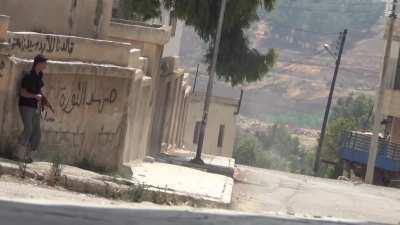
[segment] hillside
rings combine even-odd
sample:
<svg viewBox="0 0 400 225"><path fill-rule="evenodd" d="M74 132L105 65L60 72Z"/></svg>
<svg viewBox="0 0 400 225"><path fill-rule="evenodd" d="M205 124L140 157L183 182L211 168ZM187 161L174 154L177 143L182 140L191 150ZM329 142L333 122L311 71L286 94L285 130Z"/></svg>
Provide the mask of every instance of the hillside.
<svg viewBox="0 0 400 225"><path fill-rule="evenodd" d="M248 36L253 48L265 53L269 48L275 48L279 53L278 61L273 71L262 81L244 86L246 90L241 115L269 123L278 122L286 123L293 127L311 128L318 129L320 126L334 68L334 59L321 47L325 42L334 47L340 31L347 27L349 31L335 93L335 98L347 95L351 92L372 94L378 82L383 49L383 44L382 36L384 28L384 19L385 3L380 0L341 0L336 4L330 0L302 0L298 1L280 0L272 13L259 12L261 20L249 29ZM182 61L184 65L194 71L197 63L201 63L201 70L205 73L207 66L202 63L207 44L200 41L195 32L190 28L186 27L184 31L182 50Z"/></svg>

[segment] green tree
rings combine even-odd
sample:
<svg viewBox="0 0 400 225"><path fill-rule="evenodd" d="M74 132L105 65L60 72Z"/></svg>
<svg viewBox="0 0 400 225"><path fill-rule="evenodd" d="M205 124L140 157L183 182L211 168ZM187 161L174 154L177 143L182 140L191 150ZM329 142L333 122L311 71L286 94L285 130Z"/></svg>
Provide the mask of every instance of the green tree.
<svg viewBox="0 0 400 225"><path fill-rule="evenodd" d="M340 145L343 131L366 130L371 129L372 123L372 119L373 100L369 97L364 95L354 96L353 94L345 98L339 98L332 110L332 112L326 133L322 150L322 158L337 163L335 167L330 169L325 166L324 173L326 177L335 178L341 174L341 170Z"/></svg>
<svg viewBox="0 0 400 225"><path fill-rule="evenodd" d="M219 55L217 67L216 71L219 78L231 83L233 86L247 82L252 82L262 79L271 69L275 63L277 55L275 51L271 50L265 54L251 47L246 33L251 24L259 20L258 11L261 7L269 12L273 9L276 0L235 0L233 1L228 1L226 10ZM202 40L209 43L209 50L205 57L206 62L210 64L215 43L214 40L216 33L221 1L217 0L163 0L164 7L173 11L178 18L184 21L186 25L192 26ZM142 18L156 17L160 15L160 12L154 9L161 5L160 0L122 0L121 7L124 7L124 15L138 15ZM148 1L150 3L143 3Z"/></svg>
<svg viewBox="0 0 400 225"><path fill-rule="evenodd" d="M354 96L356 95L352 94L345 98L340 98L336 103L332 109L332 113L329 121L333 121L340 118L346 118L351 120L355 124L357 129L369 129L372 127L373 117L373 105L374 103L372 98L368 96L364 95Z"/></svg>
<svg viewBox="0 0 400 225"><path fill-rule="evenodd" d="M113 15L123 19L144 21L161 16L161 12L160 8L162 3L158 0L121 0L119 3L119 8L118 15Z"/></svg>
<svg viewBox="0 0 400 225"><path fill-rule="evenodd" d="M239 131L236 140L233 157L236 159L237 163L263 168L290 172L304 174L311 174L312 168L312 153L306 151L302 148L298 139L291 136L287 128L282 125L274 125L269 131L263 132L259 132L255 135Z"/></svg>
<svg viewBox="0 0 400 225"><path fill-rule="evenodd" d="M240 164L249 165L254 165L256 158L256 153L259 149L260 147L259 142L257 138L248 134L242 134L239 130L238 134L234 148L233 157L236 161L236 163Z"/></svg>
<svg viewBox="0 0 400 225"><path fill-rule="evenodd" d="M324 141L323 152L322 157L331 161L335 161L336 162L340 160L340 156L339 152L342 132L345 131L351 131L356 130L358 129L355 120L354 120L350 118L340 117L330 122L328 127Z"/></svg>

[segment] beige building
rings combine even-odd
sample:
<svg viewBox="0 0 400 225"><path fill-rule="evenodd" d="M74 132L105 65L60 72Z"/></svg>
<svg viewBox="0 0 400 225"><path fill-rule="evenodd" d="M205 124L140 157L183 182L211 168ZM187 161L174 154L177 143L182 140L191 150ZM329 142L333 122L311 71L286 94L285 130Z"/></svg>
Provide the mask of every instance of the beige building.
<svg viewBox="0 0 400 225"><path fill-rule="evenodd" d="M183 70L178 68L176 58L162 58L164 47L171 37L169 26L151 25L129 21L115 20L111 18L113 5L113 0L1 0L0 13L8 16L0 16L0 106L0 152L4 153L13 149L16 145L18 135L22 129L17 104L19 85L23 72L30 70L31 60L39 52L50 58L45 76L45 92L56 110L56 114L47 113L42 115L42 151L48 153L63 152L68 162L75 163L87 159L98 165L120 170L124 164L143 159L148 154L153 155L160 152L162 142L179 147L177 143L183 138L184 119L187 114L190 86L185 83Z"/></svg>
<svg viewBox="0 0 400 225"><path fill-rule="evenodd" d="M236 136L236 114L238 106L238 100L231 98L213 96L211 101L208 120L204 142L203 151L206 154L222 156L228 157L232 157L233 149ZM204 93L195 93L190 98L189 117L186 126L184 140L184 148L196 151L197 147L200 126L203 114L204 99L205 97Z"/></svg>
<svg viewBox="0 0 400 225"><path fill-rule="evenodd" d="M230 87L221 82L214 81L213 96L211 100L205 137L204 142L203 152L207 154L228 157L232 157L233 150L236 137L236 118L240 108L239 104L240 100L240 89ZM197 147L200 124L203 114L204 103L208 80L206 76L200 75L196 81L197 82L192 81L193 85L192 93L190 96L190 103L183 144L184 148L192 151L196 151Z"/></svg>

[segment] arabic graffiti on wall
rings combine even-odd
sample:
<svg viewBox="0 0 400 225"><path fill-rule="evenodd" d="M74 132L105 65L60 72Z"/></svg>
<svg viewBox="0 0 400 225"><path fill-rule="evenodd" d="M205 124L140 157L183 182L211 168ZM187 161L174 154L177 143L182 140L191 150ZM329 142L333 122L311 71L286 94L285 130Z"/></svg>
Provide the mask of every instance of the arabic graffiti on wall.
<svg viewBox="0 0 400 225"><path fill-rule="evenodd" d="M46 144L53 146L62 146L66 147L67 146L75 148L79 148L82 147L85 140L85 133L78 130L74 131L70 131L56 130L49 129L44 131L44 138L43 138Z"/></svg>
<svg viewBox="0 0 400 225"><path fill-rule="evenodd" d="M61 95L59 99L59 105L63 112L68 114L72 112L76 108L78 108L86 105L87 106L96 105L98 113L102 113L106 104L113 104L117 100L118 94L117 90L114 88L109 91L105 96L101 97L97 97L94 93L88 94L87 86L88 86L86 82L79 82L78 86L78 90L73 91L67 94L67 88L65 87L61 88Z"/></svg>
<svg viewBox="0 0 400 225"><path fill-rule="evenodd" d="M115 131L111 132L109 132L105 131L105 129L103 125L102 127L98 133L97 134L97 140L99 145L100 143L100 146L104 146L111 147L111 149L113 149L117 147L119 143L120 137L122 130L120 125Z"/></svg>
<svg viewBox="0 0 400 225"><path fill-rule="evenodd" d="M64 149L65 147L81 151L86 151L89 146L95 146L98 152L104 152L110 150L114 150L118 148L120 144L122 129L118 128L112 128L102 123L100 119L94 123L86 121L79 122L73 121L76 115L67 117L61 114L66 114L77 113L82 115L88 113L87 108L92 107L94 112L102 115L110 104L115 104L119 96L116 88L109 87L109 88L92 87L88 80L80 80L73 84L69 83L61 86L50 86L49 91L50 102L54 102L55 110L55 114L48 110L43 111L41 115L44 122L44 132L43 143L56 149ZM95 117L98 115L91 115Z"/></svg>
<svg viewBox="0 0 400 225"><path fill-rule="evenodd" d="M33 40L26 36L14 37L9 38L9 43L12 50L17 49L24 51L30 52L49 53L64 52L70 54L72 54L74 51L75 44L71 38L60 37L58 36L46 35L45 38Z"/></svg>

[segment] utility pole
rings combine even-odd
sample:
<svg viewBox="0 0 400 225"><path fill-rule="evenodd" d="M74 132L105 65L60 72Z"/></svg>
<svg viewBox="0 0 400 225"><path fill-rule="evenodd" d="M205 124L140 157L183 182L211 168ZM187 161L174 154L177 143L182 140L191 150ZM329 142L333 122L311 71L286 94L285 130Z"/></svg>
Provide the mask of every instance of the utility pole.
<svg viewBox="0 0 400 225"><path fill-rule="evenodd" d="M199 64L197 64L197 66L195 78L193 86L192 93L195 93L196 86L198 77L199 69Z"/></svg>
<svg viewBox="0 0 400 225"><path fill-rule="evenodd" d="M397 0L393 0L393 4L387 25L387 38L382 68L379 89L376 98L374 108L374 116L373 133L369 150L369 154L366 174L365 178L365 182L369 184L373 184L376 157L378 149L378 142L379 130L382 117L382 112L381 112L383 104L386 79L388 65L391 52L392 39L394 30L394 24L397 16L396 11Z"/></svg>
<svg viewBox="0 0 400 225"><path fill-rule="evenodd" d="M342 34L341 32L340 39L340 44L338 56L336 58L336 64L334 73L332 81L329 95L325 111L324 118L321 130L320 135L319 141L316 153L314 164L314 175L319 177L322 147L324 139L327 124L328 120L334 92L336 81L340 66L342 55L347 34L347 30L346 28Z"/></svg>
<svg viewBox="0 0 400 225"><path fill-rule="evenodd" d="M205 132L207 124L209 109L212 93L217 62L218 58L219 48L221 38L223 22L226 8L227 0L222 0L221 3L220 13L219 18L217 32L214 43L214 49L211 68L210 70L208 84L205 98L203 114L199 134L198 146L196 156L192 161L193 163L200 164L205 164L201 158L202 150L205 136Z"/></svg>

